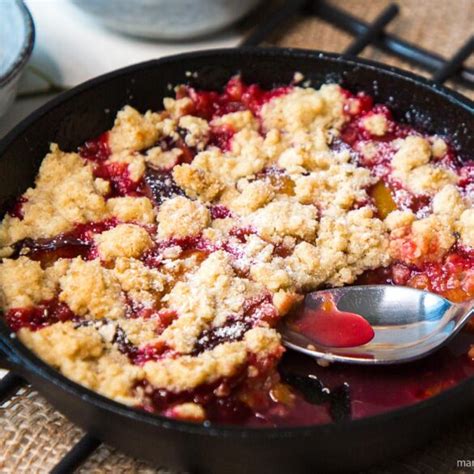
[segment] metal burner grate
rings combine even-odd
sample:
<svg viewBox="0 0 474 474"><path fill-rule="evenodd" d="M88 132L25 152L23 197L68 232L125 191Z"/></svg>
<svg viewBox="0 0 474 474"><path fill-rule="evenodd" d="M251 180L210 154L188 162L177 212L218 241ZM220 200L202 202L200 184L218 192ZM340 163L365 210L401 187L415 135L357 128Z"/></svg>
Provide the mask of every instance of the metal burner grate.
<svg viewBox="0 0 474 474"><path fill-rule="evenodd" d="M362 52L367 46L372 45L384 52L390 54L406 61L412 65L421 67L432 74L432 79L438 83L443 83L450 79L459 84L474 90L474 69L463 65L464 61L474 52L474 36L471 36L459 50L455 52L451 59L446 59L441 56L402 39L394 35L384 32L384 28L399 14L399 6L391 3L372 23L366 23L343 10L323 0L287 0L271 14L247 37L241 42L241 46L257 46L283 28L298 14L314 15L355 37L353 42L342 54L348 56L354 56Z"/></svg>
<svg viewBox="0 0 474 474"><path fill-rule="evenodd" d="M393 35L384 32L384 28L400 13L398 5L392 4L382 11L373 22L367 23L332 5L322 0L286 0L257 26L241 43L241 47L258 46L287 24L298 14L314 15L354 36L354 40L342 54L346 56L355 56L362 52L367 46L372 45L385 52L405 60L413 65L421 67L431 73L434 81L441 84L450 79L470 89L474 89L474 69L463 65L464 61L474 52L474 37L470 37L466 42L450 59L446 59L437 54L419 47ZM78 467L100 446L101 442L89 434L85 434L70 450L52 470L53 474L65 474L73 471ZM7 400L15 395L26 383L21 377L9 372L0 382L0 405L4 404Z"/></svg>

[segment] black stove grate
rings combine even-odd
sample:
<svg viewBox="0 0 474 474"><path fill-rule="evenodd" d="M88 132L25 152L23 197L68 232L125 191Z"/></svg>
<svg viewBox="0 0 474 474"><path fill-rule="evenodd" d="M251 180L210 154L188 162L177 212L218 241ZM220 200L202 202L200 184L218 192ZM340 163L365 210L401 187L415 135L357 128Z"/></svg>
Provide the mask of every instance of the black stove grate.
<svg viewBox="0 0 474 474"><path fill-rule="evenodd" d="M2 405L13 396L24 386L26 382L20 377L11 372L10 372L0 380L0 406Z"/></svg>
<svg viewBox="0 0 474 474"><path fill-rule="evenodd" d="M390 54L406 61L412 65L420 67L431 73L433 80L441 84L450 79L466 88L474 89L474 68L465 67L463 63L474 51L474 36L469 37L466 42L450 59L446 59L439 55L383 31L384 27L395 18L399 11L399 7L395 4L391 4L371 23L366 23L343 10L323 0L287 0L284 4L263 20L253 32L241 42L241 46L257 46L281 29L298 14L302 15L309 14L314 15L349 33L355 37L353 43L344 51L344 55L353 56L359 54L369 44L374 46L386 53Z"/></svg>
<svg viewBox="0 0 474 474"><path fill-rule="evenodd" d="M73 472L100 446L101 442L89 434L85 434L56 465L51 471L50 474L67 474Z"/></svg>
<svg viewBox="0 0 474 474"><path fill-rule="evenodd" d="M433 80L440 84L450 79L466 87L474 89L474 69L463 66L464 61L474 52L474 37L470 37L462 47L449 59L445 59L437 54L419 47L395 36L384 32L385 26L396 17L399 11L398 5L391 4L371 23L366 23L344 11L322 0L286 0L257 26L241 43L240 47L258 46L283 27L298 14L308 14L315 15L354 36L354 40L342 54L346 56L354 56L360 53L369 45L373 45L385 52L403 59L412 64L423 68L432 74ZM89 434L85 434L70 450L52 470L51 474L65 474L73 472L100 446L101 442ZM0 405L16 394L26 383L22 378L10 372L0 380Z"/></svg>

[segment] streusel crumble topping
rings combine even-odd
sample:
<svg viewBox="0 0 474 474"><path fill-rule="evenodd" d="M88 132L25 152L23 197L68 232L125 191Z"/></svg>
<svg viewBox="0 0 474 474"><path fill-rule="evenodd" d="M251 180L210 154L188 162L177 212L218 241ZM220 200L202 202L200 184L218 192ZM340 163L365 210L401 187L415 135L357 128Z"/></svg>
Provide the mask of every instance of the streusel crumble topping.
<svg viewBox="0 0 474 474"><path fill-rule="evenodd" d="M180 419L230 422L279 404L291 404L291 396L279 397L274 393L285 393L276 368L284 350L275 326L308 292L323 286L342 286L384 271L384 281L430 289L458 302L474 296L474 251L473 166L459 163L453 150L443 137L427 135L395 121L386 107L373 104L368 95L354 95L332 83L318 89L289 86L266 91L235 78L231 79L222 93L199 91L187 86L176 87L176 98L164 98L164 111L141 113L128 105L118 112L112 129L73 152L62 151L54 143L42 163L34 186L25 192L0 225L0 301L5 320L28 348L72 380L115 400Z"/></svg>

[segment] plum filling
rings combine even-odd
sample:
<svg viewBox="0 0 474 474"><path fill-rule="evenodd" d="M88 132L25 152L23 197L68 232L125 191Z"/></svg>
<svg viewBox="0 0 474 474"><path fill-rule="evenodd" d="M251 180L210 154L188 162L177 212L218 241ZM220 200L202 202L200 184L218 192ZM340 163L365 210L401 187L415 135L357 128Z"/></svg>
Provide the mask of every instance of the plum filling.
<svg viewBox="0 0 474 474"><path fill-rule="evenodd" d="M106 180L110 183L110 190L106 197L114 197L141 194L140 191L143 184L141 180L135 181L131 178L127 163L108 161L110 157L111 153L108 142L108 133L104 133L94 140L88 141L82 146L78 150L81 156L93 164L93 170L95 178L100 178Z"/></svg>
<svg viewBox="0 0 474 474"><path fill-rule="evenodd" d="M221 423L241 423L247 419L252 415L252 411L248 405L239 399L235 392L236 387L240 384L244 376L243 372L234 377L220 380L214 383L200 386L193 390L179 392L175 392L164 389L157 389L152 387L145 382L138 384L136 389L144 393L144 405L141 407L147 411L160 413L166 416L176 417L175 411L175 407L180 404L187 403L195 403L204 407L208 420Z"/></svg>
<svg viewBox="0 0 474 474"><path fill-rule="evenodd" d="M191 254L200 255L204 258L208 255L219 250L225 250L233 259L235 264L242 257L242 253L237 244L230 240L226 240L218 242L212 242L200 235L180 238L171 238L164 240L158 241L155 246L144 254L142 259L145 264L150 267L159 267L166 257L166 250L176 247L180 248L180 258L185 258ZM229 233L230 237L236 239L238 243L245 243L248 236L257 232L250 227L233 228ZM215 218L225 218L222 216L230 216L230 212L223 206L211 207L211 214L216 213L219 217ZM288 251L284 246L280 246L282 254Z"/></svg>
<svg viewBox="0 0 474 474"><path fill-rule="evenodd" d="M242 243L246 241L248 236L257 233L255 228L254 230L254 228L250 226L245 226L247 227L236 227L231 229L229 233L229 235L238 239Z"/></svg>
<svg viewBox="0 0 474 474"><path fill-rule="evenodd" d="M8 215L15 218L22 220L24 216L23 213L23 205L28 201L26 197L25 196L21 196L17 199L16 199L7 211Z"/></svg>
<svg viewBox="0 0 474 474"><path fill-rule="evenodd" d="M175 165L179 164L188 163L192 162L196 153L196 147L191 147L186 145L185 138L188 132L187 130L178 126L176 130L180 138L171 137L167 136L159 140L158 144L154 146L159 146L163 151L167 151L177 147L181 152L180 156L178 157Z"/></svg>
<svg viewBox="0 0 474 474"><path fill-rule="evenodd" d="M385 105L375 104L370 97L364 94L354 95L346 91L347 100L345 110L349 120L341 132L340 137L333 142L333 148L341 148L341 143L348 145L354 160L359 164L370 170L372 174L381 180L369 191L378 209L383 211L379 214L382 218L393 209L411 210L419 217L423 217L429 213L431 202L431 197L423 194L415 194L406 189L402 183L392 175L391 161L396 151L392 141L405 138L409 135L413 135L414 129L408 125L394 121L390 111ZM448 144L446 151L442 157L438 158L437 163L456 172L460 177L459 187L463 187L463 182L472 184L472 176L469 177L469 169L472 165L463 166L459 163L452 147ZM382 117L386 120L386 128L382 134L375 135L366 129L365 122L376 115ZM379 206L381 200L386 203ZM464 182L463 175L467 178Z"/></svg>
<svg viewBox="0 0 474 474"><path fill-rule="evenodd" d="M106 197L115 197L131 195L132 196L141 194L140 191L143 185L142 180L135 181L131 178L127 163L111 162L99 162L94 169L94 176L106 180L110 183L110 191Z"/></svg>
<svg viewBox="0 0 474 474"><path fill-rule="evenodd" d="M242 315L230 315L223 325L205 330L200 336L194 347L193 356L208 350L211 350L218 345L227 342L238 341L242 339L246 332L252 328L265 323L271 326L275 325L278 319L277 312L271 301L271 296L267 294L263 294L254 298L244 302L243 311Z"/></svg>
<svg viewBox="0 0 474 474"><path fill-rule="evenodd" d="M239 317L231 314L226 320L225 324L218 327L205 330L201 335L196 343L192 354L196 355L205 351L211 350L218 345L224 342L229 342L241 340L246 332L252 327L254 323L251 318Z"/></svg>
<svg viewBox="0 0 474 474"><path fill-rule="evenodd" d="M144 401L141 408L145 410L179 418L176 407L184 403L195 403L200 405L204 408L206 415L206 420L217 423L246 424L258 423L266 419L267 414L274 412L281 412L282 406L290 407L294 396L280 382L280 377L276 369L276 365L281 357L281 351L257 360L254 355L249 356L248 367L244 367L232 376L219 379L212 383L204 384L194 389L177 392L165 389L155 388L145 381L139 382L136 387ZM253 370L253 375L249 378L247 370Z"/></svg>
<svg viewBox="0 0 474 474"><path fill-rule="evenodd" d="M144 179L144 194L148 197L158 206L165 200L175 196L181 196L185 194L183 190L175 183L171 171L163 170L156 170L151 168L147 168Z"/></svg>
<svg viewBox="0 0 474 474"><path fill-rule="evenodd" d="M76 225L73 230L49 239L25 239L18 242L14 245L14 251L13 258L26 253L30 259L40 261L43 267L51 266L58 258L74 258L79 256L86 260L97 258L97 253L93 239L94 234L100 233L110 229L116 226L118 221L113 218L98 222L94 222Z"/></svg>
<svg viewBox="0 0 474 474"><path fill-rule="evenodd" d="M304 334L316 344L328 347L356 347L367 343L374 338L374 331L368 322L362 315L340 311L337 307L335 301L328 295L323 293L323 297L317 298L312 294L306 295L302 309L296 312L296 317L290 319L290 323L291 327Z"/></svg>
<svg viewBox="0 0 474 474"><path fill-rule="evenodd" d="M164 254L166 250L177 246L181 252L181 257L185 256L190 253L201 253L206 255L217 250L217 247L199 235L200 236L177 238L172 238L158 242L155 247L145 253L142 259L145 264L150 267L159 267L165 257Z"/></svg>
<svg viewBox="0 0 474 474"><path fill-rule="evenodd" d="M368 271L359 277L355 284L374 284L381 283L408 286L437 293L455 302L465 301L474 297L474 251L459 247L450 252L439 261L425 263L418 265L408 264L404 262L394 262L389 267Z"/></svg>
<svg viewBox="0 0 474 474"><path fill-rule="evenodd" d="M43 302L36 306L29 308L13 308L5 313L4 318L11 330L16 332L23 328L27 328L34 331L58 322L63 322L77 318L76 316L65 303L61 302L55 298Z"/></svg>
<svg viewBox="0 0 474 474"><path fill-rule="evenodd" d="M282 376L283 381L298 390L305 402L315 405L327 408L331 417L335 421L340 421L351 418L351 403L350 388L348 384L344 383L332 389L325 386L317 377L304 375L296 373L283 371Z"/></svg>
<svg viewBox="0 0 474 474"><path fill-rule="evenodd" d="M255 176L259 179L264 179L268 181L277 191L283 194L290 196L294 196L295 192L294 191L295 183L287 173L286 171L279 168L273 167L267 167Z"/></svg>
<svg viewBox="0 0 474 474"><path fill-rule="evenodd" d="M459 174L460 178L458 186L465 190L466 193L470 191L474 191L474 163L467 163L459 169Z"/></svg>
<svg viewBox="0 0 474 474"><path fill-rule="evenodd" d="M143 347L138 347L130 342L122 328L117 327L112 343L116 345L119 351L128 357L133 364L142 365L149 361L155 361L165 357L172 357L174 351L168 347L165 343L161 342L153 344L149 344Z"/></svg>
<svg viewBox="0 0 474 474"><path fill-rule="evenodd" d="M208 144L215 146L219 148L224 151L229 151L231 147L231 142L234 135L235 131L232 127L227 125L216 127L211 127L211 131L209 140Z"/></svg>
<svg viewBox="0 0 474 474"><path fill-rule="evenodd" d="M86 141L83 146L79 147L78 151L82 157L90 161L97 162L102 162L108 159L111 153L108 142L108 132L102 134L97 138L93 140Z"/></svg>
<svg viewBox="0 0 474 474"><path fill-rule="evenodd" d="M215 117L244 110L251 110L254 114L258 116L262 106L273 98L287 94L292 90L292 86L279 87L269 90L265 90L256 84L246 85L238 76L229 80L222 93L210 91L197 90L191 87L184 86L177 92L177 98L190 97L193 102L193 110L188 112L211 121Z"/></svg>
<svg viewBox="0 0 474 474"><path fill-rule="evenodd" d="M211 218L214 219L222 219L232 217L232 213L229 209L222 205L214 205L210 207Z"/></svg>

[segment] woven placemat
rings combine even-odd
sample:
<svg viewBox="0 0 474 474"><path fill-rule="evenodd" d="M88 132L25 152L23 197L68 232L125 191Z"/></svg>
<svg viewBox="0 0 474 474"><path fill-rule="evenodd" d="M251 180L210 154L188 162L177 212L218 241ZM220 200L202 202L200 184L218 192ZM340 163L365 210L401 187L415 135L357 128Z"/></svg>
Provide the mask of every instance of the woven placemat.
<svg viewBox="0 0 474 474"><path fill-rule="evenodd" d="M32 389L28 387L0 408L0 473L30 474L48 472L81 437L84 433L67 420ZM474 16L474 0L397 0L402 12L388 29L395 34L447 57L471 35ZM456 466L457 460L474 460L474 417L459 422L428 445L384 466L378 466L370 470L369 474L461 472ZM350 36L315 18L298 18L274 41L281 46L303 47L331 51L340 51L352 41ZM131 458L110 447L102 444L81 468L79 472L96 473L167 473L168 471ZM368 20L372 19L390 2L383 0L374 1L360 0L332 0L355 15ZM361 56L406 68L418 73L425 74L420 70L369 47ZM474 99L474 92L458 87L459 91ZM467 62L474 67L474 57Z"/></svg>
<svg viewBox="0 0 474 474"><path fill-rule="evenodd" d="M386 27L387 31L428 50L435 52L446 58L450 57L474 32L474 0L394 0L400 6L400 14ZM295 20L292 24L276 42L280 46L305 48L340 52L351 43L352 36L317 18L311 17L302 17ZM392 2L388 0L332 0L331 3L366 21L371 21L386 7ZM406 69L429 78L429 75L423 69L412 66L406 62L382 52L373 47L367 47L360 56L366 58ZM447 85L467 96L474 100L474 91L448 82ZM471 56L464 64L474 67L474 56Z"/></svg>

